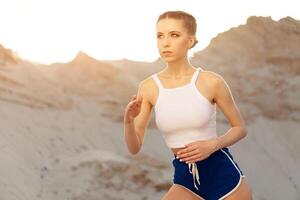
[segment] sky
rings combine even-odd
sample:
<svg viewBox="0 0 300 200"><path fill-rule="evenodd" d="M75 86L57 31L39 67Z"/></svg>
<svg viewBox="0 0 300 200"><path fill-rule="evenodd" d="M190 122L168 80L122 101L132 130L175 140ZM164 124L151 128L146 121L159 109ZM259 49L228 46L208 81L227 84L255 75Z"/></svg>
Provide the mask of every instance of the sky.
<svg viewBox="0 0 300 200"><path fill-rule="evenodd" d="M209 45L210 40L222 32L246 23L248 16L269 16L276 21L287 16L300 20L300 1L294 0L253 0L249 1L233 0L222 1L218 0L203 1L199 0L147 0L111 0L107 1L95 0L0 0L0 44L16 52L21 58L35 62L46 64L57 62L67 62L74 58L78 52L82 51L99 60L111 60L128 59L137 61L154 62L159 56L156 44L156 20L161 13L170 10L181 10L191 13L196 19L198 28L196 35L199 43L188 52L190 57L195 51L200 51Z"/></svg>

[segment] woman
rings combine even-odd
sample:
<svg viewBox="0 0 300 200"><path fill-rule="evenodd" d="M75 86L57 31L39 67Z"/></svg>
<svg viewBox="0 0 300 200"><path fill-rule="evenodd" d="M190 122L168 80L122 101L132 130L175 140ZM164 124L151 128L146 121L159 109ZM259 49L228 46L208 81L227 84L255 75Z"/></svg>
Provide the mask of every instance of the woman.
<svg viewBox="0 0 300 200"><path fill-rule="evenodd" d="M154 108L156 125L162 133L166 143L174 155L173 163L174 169L173 184L162 200L204 199L209 200L223 199L230 200L252 200L252 191L250 187L245 181L245 176L234 160L227 147L244 138L247 134L245 123L235 103L228 86L222 77L217 73L193 67L188 61L187 52L197 43L196 34L196 19L191 15L183 11L169 11L160 15L156 23L157 37L157 44L159 52L166 65L164 69L158 73L152 75L140 82L138 90L126 107L124 117L124 126L125 138L129 152L136 155L142 146L146 129L150 119L152 108ZM222 110L233 127L220 137L216 133L216 104Z"/></svg>

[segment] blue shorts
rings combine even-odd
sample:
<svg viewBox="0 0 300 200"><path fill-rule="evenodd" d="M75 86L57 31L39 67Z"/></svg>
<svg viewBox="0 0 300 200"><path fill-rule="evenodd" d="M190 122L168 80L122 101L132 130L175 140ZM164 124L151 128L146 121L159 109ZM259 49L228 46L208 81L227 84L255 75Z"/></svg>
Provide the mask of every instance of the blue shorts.
<svg viewBox="0 0 300 200"><path fill-rule="evenodd" d="M234 160L227 147L225 147L216 151L207 158L203 160L198 161L194 163L188 163L182 162L178 159L177 159L175 153L172 163L174 167L174 172L173 183L182 186L195 194L203 199L208 200L214 200L223 199L232 193L240 184L243 176L244 178L245 176L237 164Z"/></svg>

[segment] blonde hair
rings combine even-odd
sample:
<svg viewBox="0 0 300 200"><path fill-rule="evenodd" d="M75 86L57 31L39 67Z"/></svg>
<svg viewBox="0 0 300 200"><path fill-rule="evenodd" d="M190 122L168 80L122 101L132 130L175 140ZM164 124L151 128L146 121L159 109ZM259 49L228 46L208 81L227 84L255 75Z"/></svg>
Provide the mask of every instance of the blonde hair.
<svg viewBox="0 0 300 200"><path fill-rule="evenodd" d="M197 27L196 19L190 14L184 11L177 10L175 11L167 11L163 13L160 15L159 16L156 23L157 23L162 19L169 18L174 19L183 20L184 27L185 27L188 33L189 34L194 36L196 35ZM191 47L192 49L198 42L198 40L196 39Z"/></svg>

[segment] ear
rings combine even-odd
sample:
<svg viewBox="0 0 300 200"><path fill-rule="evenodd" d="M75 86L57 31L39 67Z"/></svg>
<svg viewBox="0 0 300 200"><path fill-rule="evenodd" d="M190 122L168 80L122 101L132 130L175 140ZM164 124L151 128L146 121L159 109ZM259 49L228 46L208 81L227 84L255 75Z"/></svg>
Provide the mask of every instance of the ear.
<svg viewBox="0 0 300 200"><path fill-rule="evenodd" d="M194 36L190 36L189 43L189 47L190 49L193 45L196 39Z"/></svg>

